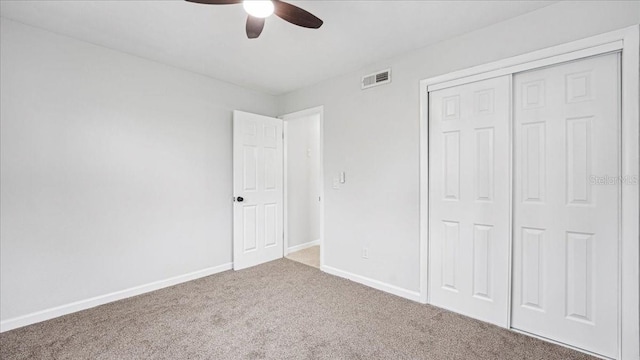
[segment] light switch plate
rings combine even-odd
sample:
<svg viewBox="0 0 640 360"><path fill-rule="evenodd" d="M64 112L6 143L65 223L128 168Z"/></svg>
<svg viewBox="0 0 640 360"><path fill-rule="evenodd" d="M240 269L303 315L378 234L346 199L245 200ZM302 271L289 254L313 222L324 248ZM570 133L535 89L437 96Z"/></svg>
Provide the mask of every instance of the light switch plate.
<svg viewBox="0 0 640 360"><path fill-rule="evenodd" d="M338 177L334 177L333 179L333 183L332 185L333 189L338 189L340 188L340 184L339 179Z"/></svg>

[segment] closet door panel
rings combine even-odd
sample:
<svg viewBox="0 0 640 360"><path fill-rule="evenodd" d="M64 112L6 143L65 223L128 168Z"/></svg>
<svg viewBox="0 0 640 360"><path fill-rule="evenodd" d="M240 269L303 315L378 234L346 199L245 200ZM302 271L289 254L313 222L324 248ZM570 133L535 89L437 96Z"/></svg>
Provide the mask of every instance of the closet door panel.
<svg viewBox="0 0 640 360"><path fill-rule="evenodd" d="M515 120L514 157L514 227L512 327L609 357L617 357L618 268L620 159L618 54L611 54L514 75L514 110Z"/></svg>
<svg viewBox="0 0 640 360"><path fill-rule="evenodd" d="M431 304L502 326L507 326L509 232L510 146L509 114L510 110L510 78L506 76L436 91L430 93L429 136L430 210L429 295Z"/></svg>

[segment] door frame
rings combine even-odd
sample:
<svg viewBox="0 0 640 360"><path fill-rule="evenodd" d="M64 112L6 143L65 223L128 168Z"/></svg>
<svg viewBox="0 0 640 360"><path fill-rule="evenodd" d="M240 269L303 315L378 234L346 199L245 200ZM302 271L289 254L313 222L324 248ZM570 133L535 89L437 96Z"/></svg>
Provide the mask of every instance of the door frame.
<svg viewBox="0 0 640 360"><path fill-rule="evenodd" d="M429 250L429 172L428 130L429 120L429 92L445 88L504 75L512 75L516 73L608 53L621 52L621 175L640 177L640 26L634 25L629 27L525 54L426 79L420 81L420 302L429 303L428 284L429 266L428 262ZM640 347L637 340L640 335L640 196L639 185L621 185L621 211L619 259L618 359L640 359ZM511 298L508 298L509 312L508 326L511 327ZM511 296L511 278L509 284L509 296ZM510 248L510 267L513 255Z"/></svg>
<svg viewBox="0 0 640 360"><path fill-rule="evenodd" d="M318 149L319 165L318 182L320 201L320 236L319 240L320 244L320 267L324 266L324 223L325 219L324 215L325 207L324 170L323 154L324 152L324 106L315 107L283 115L278 117L283 120L283 126L284 146L283 150L284 162L284 197L283 201L284 217L284 229L283 252L284 256L288 255L289 251L288 214L288 183L287 179L288 173L288 157L287 153L288 147L288 141L287 122L297 119L314 115L319 115L319 142Z"/></svg>

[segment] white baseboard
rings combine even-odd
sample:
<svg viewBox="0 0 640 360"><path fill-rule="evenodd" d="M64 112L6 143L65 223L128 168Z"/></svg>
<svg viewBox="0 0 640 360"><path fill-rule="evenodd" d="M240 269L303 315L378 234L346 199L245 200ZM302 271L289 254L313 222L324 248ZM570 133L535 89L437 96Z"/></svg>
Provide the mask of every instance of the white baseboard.
<svg viewBox="0 0 640 360"><path fill-rule="evenodd" d="M413 301L420 302L420 293L416 291L413 291L402 288L362 276L328 266L321 266L321 270L326 273L347 279L373 288L379 290L399 296Z"/></svg>
<svg viewBox="0 0 640 360"><path fill-rule="evenodd" d="M208 268L194 272L146 284L83 300L78 301L6 320L0 321L0 332L3 332L58 317L108 303L179 284L225 271L233 268L232 262L214 267Z"/></svg>
<svg viewBox="0 0 640 360"><path fill-rule="evenodd" d="M305 249L313 246L320 245L320 239L298 245L290 247L287 249L289 253Z"/></svg>

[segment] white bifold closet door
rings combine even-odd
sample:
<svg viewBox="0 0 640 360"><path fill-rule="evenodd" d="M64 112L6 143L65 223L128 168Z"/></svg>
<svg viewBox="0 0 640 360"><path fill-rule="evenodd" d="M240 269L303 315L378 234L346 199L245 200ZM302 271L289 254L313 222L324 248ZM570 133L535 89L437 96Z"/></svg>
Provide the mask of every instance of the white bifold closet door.
<svg viewBox="0 0 640 360"><path fill-rule="evenodd" d="M515 128L514 151L514 230L512 327L609 357L617 357L618 321L618 260L620 172L619 97L619 59L617 54L611 54L514 75L514 102Z"/></svg>
<svg viewBox="0 0 640 360"><path fill-rule="evenodd" d="M504 76L436 91L430 92L429 105L429 271L429 295L431 304L505 327L508 326L508 304L510 208L509 204L510 186L510 76Z"/></svg>

